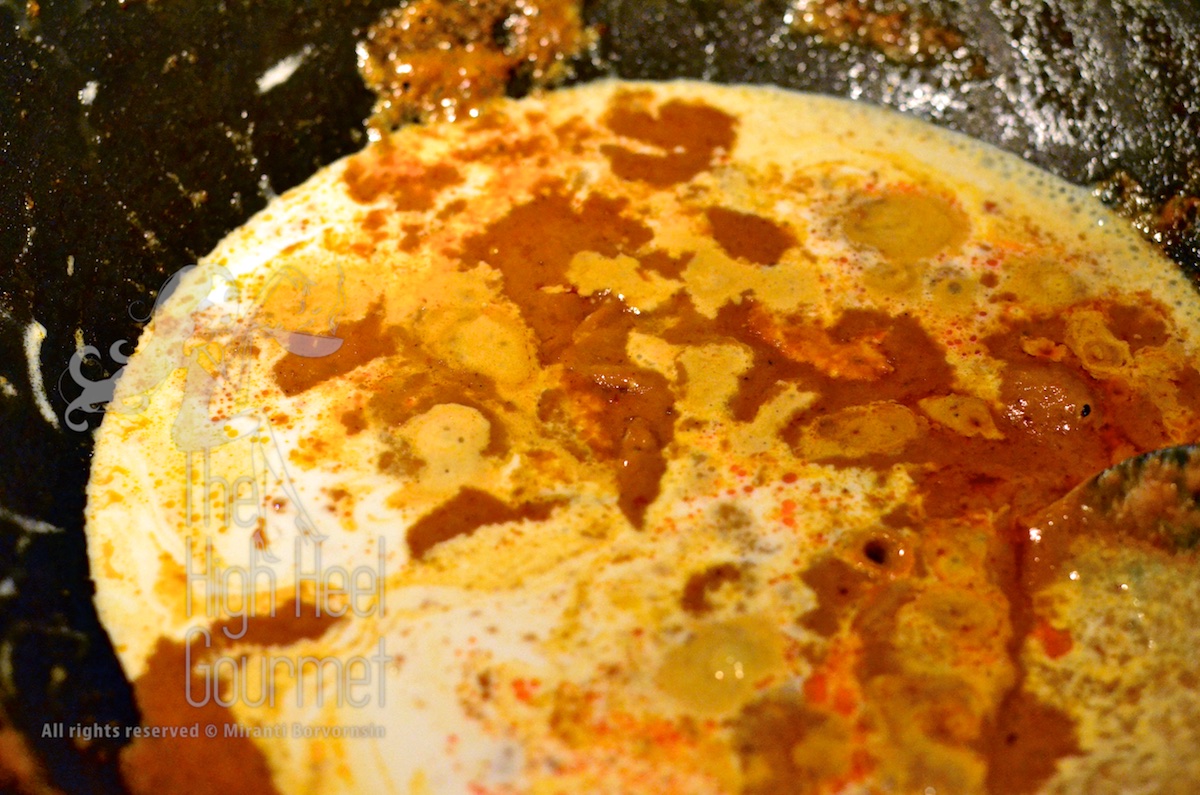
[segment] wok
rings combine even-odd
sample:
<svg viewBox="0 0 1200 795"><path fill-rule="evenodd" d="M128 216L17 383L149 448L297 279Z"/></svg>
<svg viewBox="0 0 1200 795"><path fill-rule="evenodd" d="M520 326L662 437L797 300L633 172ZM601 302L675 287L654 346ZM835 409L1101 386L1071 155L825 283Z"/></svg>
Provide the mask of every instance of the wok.
<svg viewBox="0 0 1200 795"><path fill-rule="evenodd" d="M43 724L137 723L132 696L92 605L82 515L96 413L89 413L83 385L110 378L130 351L160 287L171 273L193 262L274 195L302 181L318 167L362 146L372 99L355 73L355 39L393 0L329 3L263 0L113 2L106 0L0 0L0 686L2 714L28 737L58 787L69 792L121 792L114 739L80 743L42 736ZM792 28L786 0L589 0L583 16L601 34L595 51L574 59L574 79L691 77L724 82L772 83L880 103L996 144L1078 184L1104 183L1101 196L1126 208L1194 280L1200 272L1195 194L1200 193L1200 5L1146 0L878 0L823 0L808 7L891 11L901 23L935 24L955 32L954 46L930 57L897 58L863 35L818 37ZM63 377L79 345L96 346L75 377Z"/></svg>

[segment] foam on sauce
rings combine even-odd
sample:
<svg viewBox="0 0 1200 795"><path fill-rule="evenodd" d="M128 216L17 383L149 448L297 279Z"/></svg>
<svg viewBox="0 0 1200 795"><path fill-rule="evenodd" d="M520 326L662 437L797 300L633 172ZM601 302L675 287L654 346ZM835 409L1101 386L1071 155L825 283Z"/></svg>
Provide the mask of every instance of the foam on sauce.
<svg viewBox="0 0 1200 795"><path fill-rule="evenodd" d="M344 262L344 280L313 279L314 306L343 305L338 351L316 359L261 344L250 389L278 422L297 496L340 493L356 532L330 527L329 561L353 567L387 537L389 599L406 605L395 617L365 620L359 637L303 636L346 655L380 634L396 645L388 679L405 707L327 712L325 720L386 723L388 739L335 746L376 776L374 741L387 751L386 781L433 775L444 792L475 788L651 791L836 792L869 781L908 791L1023 793L1061 785L1116 741L1095 729L1108 704L1090 693L1071 582L1059 576L1071 559L1113 546L1114 534L1085 527L1028 560L1028 523L1069 489L1118 460L1200 434L1199 303L1164 260L1103 212L1043 174L979 145L870 108L772 90L676 84L628 88L606 83L497 108L470 126L411 128L329 169L212 255L242 275L271 269L273 239L301 235L316 262ZM174 662L185 620L168 614L154 627L128 621L140 574L100 578L99 603L142 697ZM96 463L143 505L162 506L169 480L117 469L121 444L139 444L175 461L168 434L187 381L177 376L145 420L110 414ZM121 547L125 562L142 554L119 532L141 508L94 477L88 531ZM154 544L173 555L181 514L158 507ZM274 787L338 791L273 763ZM154 740L126 752L159 781ZM1200 710L1180 717L1176 744L1200 738ZM322 204L330 233L313 236L297 219ZM280 519L259 529L278 548L295 532ZM237 527L218 531L222 556L238 561ZM238 416L234 397L211 410ZM213 466L235 475L232 452Z"/></svg>

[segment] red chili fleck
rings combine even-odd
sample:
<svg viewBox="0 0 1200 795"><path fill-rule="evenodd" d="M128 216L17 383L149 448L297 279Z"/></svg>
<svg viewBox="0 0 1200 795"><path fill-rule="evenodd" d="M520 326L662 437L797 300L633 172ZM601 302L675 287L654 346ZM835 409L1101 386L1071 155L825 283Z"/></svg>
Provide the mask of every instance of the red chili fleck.
<svg viewBox="0 0 1200 795"><path fill-rule="evenodd" d="M1033 632L1049 658L1057 659L1068 653L1073 648L1073 642L1070 632L1066 630L1060 630L1052 626L1047 621L1040 621Z"/></svg>

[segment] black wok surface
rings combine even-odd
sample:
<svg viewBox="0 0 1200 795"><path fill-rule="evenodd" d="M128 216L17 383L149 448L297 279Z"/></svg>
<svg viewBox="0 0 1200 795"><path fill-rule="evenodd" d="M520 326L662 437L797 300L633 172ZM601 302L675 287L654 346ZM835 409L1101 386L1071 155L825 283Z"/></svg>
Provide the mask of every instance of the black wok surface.
<svg viewBox="0 0 1200 795"><path fill-rule="evenodd" d="M66 412L84 389L66 371L79 337L102 352L81 368L86 381L103 381L119 368L108 347L119 340L135 341L160 285L282 191L306 179L316 168L362 146L372 99L356 76L355 36L394 1L320 3L279 0L44 1L0 0L0 377L0 593L0 712L29 736L58 786L69 792L121 792L113 741L98 740L82 748L67 740L40 737L45 722L136 724L131 694L92 607L81 514L97 413L70 412L83 431L68 428ZM589 0L584 17L602 33L598 50L575 63L579 81L607 74L633 78L683 77L776 84L878 102L999 145L1071 181L1091 185L1123 171L1139 184L1146 203L1200 192L1200 4L1121 0L1039 0L913 1L907 12L952 28L962 34L962 48L922 63L898 63L855 37L837 47L790 28L784 0ZM1200 237L1192 225L1163 238L1164 249L1193 276L1200 272ZM263 77L281 61L296 68L275 86ZM859 0L858 5L905 10L897 0ZM1109 199L1130 197L1112 188Z"/></svg>

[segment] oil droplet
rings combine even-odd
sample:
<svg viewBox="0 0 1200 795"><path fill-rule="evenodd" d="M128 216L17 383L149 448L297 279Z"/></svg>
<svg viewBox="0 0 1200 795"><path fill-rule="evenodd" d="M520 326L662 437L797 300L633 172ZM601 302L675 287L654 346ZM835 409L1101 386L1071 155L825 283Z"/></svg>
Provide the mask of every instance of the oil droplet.
<svg viewBox="0 0 1200 795"><path fill-rule="evenodd" d="M866 202L852 210L844 225L846 236L853 242L876 249L887 259L900 262L910 262L929 258L944 250L957 248L968 235L969 221L964 213L939 196L915 192L902 192L896 191Z"/></svg>
<svg viewBox="0 0 1200 795"><path fill-rule="evenodd" d="M756 685L782 668L784 661L781 640L777 629L769 622L760 618L749 617L703 626L688 640L670 650L656 676L657 685L686 708L705 715L718 715L728 713L749 701L755 693Z"/></svg>

